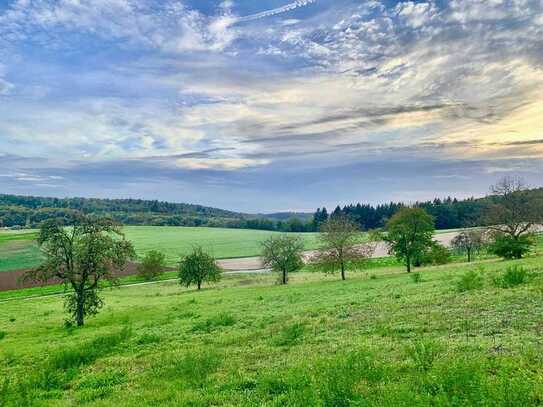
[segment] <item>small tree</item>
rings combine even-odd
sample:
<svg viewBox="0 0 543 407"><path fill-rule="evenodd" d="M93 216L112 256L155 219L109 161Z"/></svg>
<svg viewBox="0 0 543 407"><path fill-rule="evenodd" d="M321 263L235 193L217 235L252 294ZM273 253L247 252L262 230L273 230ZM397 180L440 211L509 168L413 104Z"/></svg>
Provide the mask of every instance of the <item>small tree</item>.
<svg viewBox="0 0 543 407"><path fill-rule="evenodd" d="M80 215L73 227L65 228L60 225L54 220L45 221L40 230L38 238L38 243L45 257L45 261L36 269L27 274L27 278L44 282L54 278L61 280L64 284L66 289L70 288L73 290L66 295L65 307L74 319L78 326L83 326L85 317L96 314L103 305L103 300L99 297L100 283L104 280L108 280L114 283L118 283L115 273L121 271L129 260L135 257L135 252L131 243L125 240L119 226L109 219L94 218Z"/></svg>
<svg viewBox="0 0 543 407"><path fill-rule="evenodd" d="M373 254L375 248L372 244L363 244L363 236L358 226L347 218L343 216L334 216L322 225L319 239L321 244L316 254L311 261L316 268L328 273L334 273L340 270L342 280L346 280L346 272L347 268L360 269Z"/></svg>
<svg viewBox="0 0 543 407"><path fill-rule="evenodd" d="M196 247L192 253L182 258L179 267L179 274L180 284L188 287L193 284L197 284L197 289L200 290L203 282L218 282L221 278L222 269L217 264L214 257L204 251L201 247Z"/></svg>
<svg viewBox="0 0 543 407"><path fill-rule="evenodd" d="M147 281L151 281L156 279L165 272L166 268L166 258L165 254L155 250L147 252L145 256L142 260L137 269L138 275L145 279Z"/></svg>
<svg viewBox="0 0 543 407"><path fill-rule="evenodd" d="M505 177L491 188L493 195L489 197L490 203L485 209L483 215L483 221L492 233L494 243L490 246L499 249L492 251L502 257L509 258L521 258L528 252L535 243L533 236L535 226L543 222L543 203L540 198L531 193L520 178ZM504 257L501 253L506 254Z"/></svg>
<svg viewBox="0 0 543 407"><path fill-rule="evenodd" d="M272 236L268 239L262 242L262 257L263 265L270 268L275 272L280 273L280 280L281 284L288 284L288 273L299 271L304 265L302 256L304 248L304 244L301 238L287 235L282 235L278 236Z"/></svg>
<svg viewBox="0 0 543 407"><path fill-rule="evenodd" d="M432 238L435 230L434 219L424 209L418 208L402 208L393 216L389 220L386 225L386 233L383 239L388 243L390 252L406 265L408 273L411 272L411 268L414 261L421 258L427 248L431 247L433 241Z"/></svg>
<svg viewBox="0 0 543 407"><path fill-rule="evenodd" d="M484 231L477 229L471 230L465 230L461 232L452 240L451 245L453 249L461 253L465 253L467 256L467 261L470 262L472 261L474 255L479 252L485 247L486 243L486 235Z"/></svg>

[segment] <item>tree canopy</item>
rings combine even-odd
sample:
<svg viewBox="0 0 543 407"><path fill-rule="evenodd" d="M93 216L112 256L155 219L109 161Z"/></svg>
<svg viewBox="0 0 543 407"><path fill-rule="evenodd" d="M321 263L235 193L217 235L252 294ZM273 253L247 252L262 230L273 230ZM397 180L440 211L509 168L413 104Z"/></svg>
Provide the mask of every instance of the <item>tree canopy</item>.
<svg viewBox="0 0 543 407"><path fill-rule="evenodd" d="M205 251L202 247L197 247L188 255L182 258L179 267L179 275L180 284L188 287L191 285L195 284L200 291L201 287L204 282L218 282L221 278L222 269L217 265L215 258Z"/></svg>
<svg viewBox="0 0 543 407"><path fill-rule="evenodd" d="M263 265L270 268L274 271L280 274L280 280L281 284L288 284L288 273L299 271L304 265L303 259L304 241L298 236L281 235L279 236L272 236L262 243L262 253Z"/></svg>
<svg viewBox="0 0 543 407"><path fill-rule="evenodd" d="M406 265L408 272L411 272L411 268L414 261L421 258L427 248L431 247L433 242L432 238L435 231L434 220L423 208L402 208L386 223L386 233L384 237L389 246L390 252Z"/></svg>
<svg viewBox="0 0 543 407"><path fill-rule="evenodd" d="M39 232L38 243L46 259L39 267L28 274L27 278L40 281L47 281L54 278L61 280L65 286L74 290L67 293L65 305L78 326L83 326L85 317L96 314L103 304L102 300L99 295L101 281L106 280L117 283L116 273L121 271L129 260L135 257L135 252L132 244L125 239L118 225L110 219L83 216L79 216L73 227L66 228L51 220L44 222Z"/></svg>
<svg viewBox="0 0 543 407"><path fill-rule="evenodd" d="M342 280L346 280L346 271L348 268L355 269L360 269L373 254L375 247L369 243L365 242L358 225L342 215L332 217L322 224L321 231L319 235L320 245L315 256L311 259L311 263L317 268L327 273L333 273L340 271Z"/></svg>

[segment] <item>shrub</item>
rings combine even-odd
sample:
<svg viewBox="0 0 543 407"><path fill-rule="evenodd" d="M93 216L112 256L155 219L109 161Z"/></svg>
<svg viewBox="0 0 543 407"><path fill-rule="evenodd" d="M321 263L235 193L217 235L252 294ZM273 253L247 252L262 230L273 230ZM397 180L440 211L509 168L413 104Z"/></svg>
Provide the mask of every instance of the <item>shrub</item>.
<svg viewBox="0 0 543 407"><path fill-rule="evenodd" d="M422 340L416 342L410 346L407 347L406 351L408 356L414 363L417 369L418 370L426 372L432 367L436 358L438 357L442 350L442 347L437 343L433 341L427 340Z"/></svg>
<svg viewBox="0 0 543 407"><path fill-rule="evenodd" d="M279 346L291 346L297 343L301 340L305 333L306 329L305 325L299 322L296 322L286 327L281 331L279 336L275 339L274 343Z"/></svg>
<svg viewBox="0 0 543 407"><path fill-rule="evenodd" d="M496 234L494 237L492 242L489 247L489 251L499 257L506 259L519 259L528 254L536 242L534 236L531 234L527 234L514 238L512 236L503 234Z"/></svg>
<svg viewBox="0 0 543 407"><path fill-rule="evenodd" d="M420 259L420 265L441 265L449 263L451 260L451 252L445 246L438 242L433 241L431 245L422 255Z"/></svg>
<svg viewBox="0 0 543 407"><path fill-rule="evenodd" d="M484 285L484 281L481 273L474 270L470 270L462 275L456 282L456 288L458 292L464 292L472 290L481 289Z"/></svg>
<svg viewBox="0 0 543 407"><path fill-rule="evenodd" d="M529 273L525 268L521 266L515 265L507 268L505 272L501 276L494 279L494 282L497 287L506 288L511 288L523 284L527 281L529 277Z"/></svg>
<svg viewBox="0 0 543 407"><path fill-rule="evenodd" d="M7 334L3 331L0 331L0 340L4 339L6 335Z"/></svg>
<svg viewBox="0 0 543 407"><path fill-rule="evenodd" d="M153 250L148 252L142 260L142 263L138 267L137 271L139 276L143 278L147 281L151 281L156 279L165 272L166 265L166 256L162 253L158 251Z"/></svg>
<svg viewBox="0 0 543 407"><path fill-rule="evenodd" d="M192 332L196 332L200 331L205 332L210 332L217 328L222 327L232 326L236 323L236 319L231 314L227 313L222 313L206 320L197 322L192 328Z"/></svg>

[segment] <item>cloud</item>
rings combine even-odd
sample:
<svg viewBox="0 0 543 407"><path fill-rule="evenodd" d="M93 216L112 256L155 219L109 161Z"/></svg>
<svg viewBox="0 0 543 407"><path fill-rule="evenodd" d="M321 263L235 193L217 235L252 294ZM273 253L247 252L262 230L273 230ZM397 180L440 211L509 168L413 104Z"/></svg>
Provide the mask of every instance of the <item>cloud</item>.
<svg viewBox="0 0 543 407"><path fill-rule="evenodd" d="M74 173L93 183L92 171L134 189L128 180L136 175L151 185L150 175L195 185L210 181L256 189L262 178L279 191L295 193L285 181L300 177L297 188L325 199L316 189L305 189L304 180L318 183L317 174L341 174L341 167L352 171L342 190L328 189L347 199L349 185L386 169L367 162L399 163L387 177L401 177L410 160L437 163L467 161L487 164L453 168L457 179L473 174L497 174L495 169L519 169L519 160L533 163L543 158L543 89L542 4L539 0L362 2L351 0L332 2L300 1L254 14L254 3L243 1L190 2L142 0L34 1L15 0L0 15L0 93L0 152L22 151L27 158L40 157L56 163L62 177ZM13 171L32 175L39 166L50 168L49 162L36 159L34 164L18 161ZM427 172L448 180L437 164L428 165ZM302 202L283 202L280 207L306 207ZM98 171L106 161L108 173ZM295 18L282 13L297 10ZM425 187L413 184L413 192Z"/></svg>
<svg viewBox="0 0 543 407"><path fill-rule="evenodd" d="M186 7L181 2L170 0L163 1L160 6L144 0L116 0L112 1L100 0L91 0L84 2L65 0L54 1L42 0L31 2L24 0L16 0L8 10L0 16L0 38L7 42L35 42L48 47L60 47L69 40L64 33L81 33L108 41L121 41L131 47L143 46L152 49L159 49L169 52L204 51L222 51L236 38L235 31L227 28L231 25L229 16L206 16L197 10Z"/></svg>

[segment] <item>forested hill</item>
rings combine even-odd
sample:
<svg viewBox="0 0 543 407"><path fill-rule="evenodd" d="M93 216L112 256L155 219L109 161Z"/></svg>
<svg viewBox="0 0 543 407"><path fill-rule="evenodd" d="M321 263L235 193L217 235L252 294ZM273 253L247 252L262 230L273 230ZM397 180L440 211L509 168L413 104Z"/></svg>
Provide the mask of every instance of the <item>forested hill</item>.
<svg viewBox="0 0 543 407"><path fill-rule="evenodd" d="M23 196L0 194L0 227L38 227L43 220L54 219L66 225L72 224L76 216L80 213L109 217L125 225L184 226L198 226L257 229L302 232L313 231L312 214L306 214L309 218L302 218L297 214L282 213L280 217L275 214L269 215L252 215L192 204L163 202L155 200L127 199L67 198L59 198Z"/></svg>
<svg viewBox="0 0 543 407"><path fill-rule="evenodd" d="M197 205L135 199L58 198L7 195L0 195L0 219L3 226L35 226L45 219L56 218L70 224L77 213L93 214L103 216L108 216L124 224L133 225L140 225L145 224L154 225L191 226L227 226L229 222L236 223L244 220L246 215L225 210Z"/></svg>

